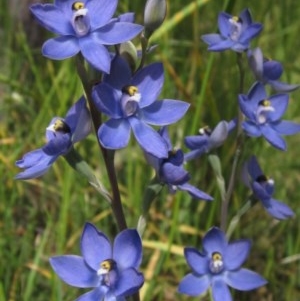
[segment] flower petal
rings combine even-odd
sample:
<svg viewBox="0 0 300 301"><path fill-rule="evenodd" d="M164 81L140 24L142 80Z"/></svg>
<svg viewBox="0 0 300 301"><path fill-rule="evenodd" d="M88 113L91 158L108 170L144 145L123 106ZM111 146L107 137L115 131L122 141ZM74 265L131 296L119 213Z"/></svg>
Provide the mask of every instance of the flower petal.
<svg viewBox="0 0 300 301"><path fill-rule="evenodd" d="M206 275L199 277L191 273L187 275L180 281L178 289L179 293L185 294L191 296L197 296L203 293L209 288L210 284L210 280L208 276Z"/></svg>
<svg viewBox="0 0 300 301"><path fill-rule="evenodd" d="M225 50L229 49L235 45L237 43L233 41L228 39L229 40L224 40L219 43L215 44L212 45L208 47L208 50L212 51L216 51L216 52Z"/></svg>
<svg viewBox="0 0 300 301"><path fill-rule="evenodd" d="M127 296L131 295L135 293L140 289L144 282L144 277L142 273L137 272L134 268L130 268L122 271L119 276L116 288L115 287L114 293L117 297L122 296Z"/></svg>
<svg viewBox="0 0 300 301"><path fill-rule="evenodd" d="M231 287L238 290L245 291L251 290L259 287L264 285L268 282L267 281L257 273L249 270L247 269L239 269L241 270L229 272L225 274L224 281Z"/></svg>
<svg viewBox="0 0 300 301"><path fill-rule="evenodd" d="M107 148L108 149L118 149L126 147L128 144L130 136L130 125L126 119L111 119L106 122L102 124L98 131L98 136L99 140L103 147Z"/></svg>
<svg viewBox="0 0 300 301"><path fill-rule="evenodd" d="M121 269L134 268L138 268L141 262L142 258L142 246L141 239L138 233L135 229L127 229L118 234L114 241L113 252L113 258Z"/></svg>
<svg viewBox="0 0 300 301"><path fill-rule="evenodd" d="M263 75L266 79L271 80L275 80L279 79L283 72L283 69L282 64L276 61L272 60L267 60L269 61L264 62L263 67Z"/></svg>
<svg viewBox="0 0 300 301"><path fill-rule="evenodd" d="M268 114L268 118L269 120L274 122L280 119L285 112L287 108L289 99L289 95L287 94L278 94L271 96L269 99L271 103L271 105L274 109L274 111L270 111Z"/></svg>
<svg viewBox="0 0 300 301"><path fill-rule="evenodd" d="M116 10L118 2L117 0L103 0L99 1L92 0L88 0L85 5L88 10L89 16L90 18L91 30L94 30L108 23L113 16Z"/></svg>
<svg viewBox="0 0 300 301"><path fill-rule="evenodd" d="M257 106L261 100L267 99L267 94L264 85L259 82L255 82L249 90L248 93L248 98L252 105L256 112L256 110Z"/></svg>
<svg viewBox="0 0 300 301"><path fill-rule="evenodd" d="M83 56L95 69L108 73L110 72L111 59L108 50L102 45L99 42L96 35L96 31L86 36L84 36L79 39L78 38L79 44L79 46Z"/></svg>
<svg viewBox="0 0 300 301"><path fill-rule="evenodd" d="M256 180L259 176L263 175L263 172L260 167L257 160L256 156L252 156L248 161L247 164L247 168L250 175L253 181L257 181Z"/></svg>
<svg viewBox="0 0 300 301"><path fill-rule="evenodd" d="M143 26L129 22L111 22L94 32L97 34L97 39L101 44L110 45L114 45L122 43L128 41L132 39L136 36L143 30Z"/></svg>
<svg viewBox="0 0 300 301"><path fill-rule="evenodd" d="M210 201L214 199L209 195L195 187L187 183L185 183L183 184L178 185L178 187L180 190L187 191L193 198Z"/></svg>
<svg viewBox="0 0 300 301"><path fill-rule="evenodd" d="M296 134L300 132L300 124L284 120L281 120L280 122L273 124L272 125L273 129L279 133L281 135L292 135Z"/></svg>
<svg viewBox="0 0 300 301"><path fill-rule="evenodd" d="M280 149L281 150L286 150L286 143L284 140L274 129L267 125L265 125L260 127L261 131L262 134L267 141L276 148Z"/></svg>
<svg viewBox="0 0 300 301"><path fill-rule="evenodd" d="M210 148L216 148L222 145L227 138L229 131L229 127L227 122L226 121L222 121L220 122L219 122L212 132L209 138L209 142Z"/></svg>
<svg viewBox="0 0 300 301"><path fill-rule="evenodd" d="M187 247L185 248L184 249L184 255L188 264L193 271L194 272L197 274L201 275L206 274L209 272L209 261L207 257L203 255L197 250L195 248Z"/></svg>
<svg viewBox="0 0 300 301"><path fill-rule="evenodd" d="M149 65L138 71L132 80L131 84L138 87L139 92L141 95L141 99L139 105L140 109L148 106L157 100L163 86L164 78L164 74L163 65L160 63L154 63Z"/></svg>
<svg viewBox="0 0 300 301"><path fill-rule="evenodd" d="M204 34L206 35L202 35L201 38L204 42L210 46L213 45L217 44L225 40L224 39L220 34Z"/></svg>
<svg viewBox="0 0 300 301"><path fill-rule="evenodd" d="M122 95L120 91L112 88L112 87L103 82L103 83L96 85L93 89L92 94L93 100L98 110L103 113L115 119L121 118L123 115L122 110L120 104L120 100Z"/></svg>
<svg viewBox="0 0 300 301"><path fill-rule="evenodd" d="M214 280L212 284L212 290L213 300L216 301L232 301L232 299L230 291L228 287L224 282L223 280L218 278L219 279Z"/></svg>
<svg viewBox="0 0 300 301"><path fill-rule="evenodd" d="M286 92L291 92L299 88L300 86L299 84L289 84L277 81L270 81L272 80L268 81L268 84L271 85L274 90L278 92L283 92L288 93Z"/></svg>
<svg viewBox="0 0 300 301"><path fill-rule="evenodd" d="M75 33L68 19L63 13L63 12L54 5L52 4L34 4L30 6L30 9L33 14L40 24L46 28L46 29L59 35L74 35Z"/></svg>
<svg viewBox="0 0 300 301"><path fill-rule="evenodd" d="M261 132L261 127L254 123L250 121L246 121L242 122L242 127L245 132L250 136L255 137L260 137L262 133Z"/></svg>
<svg viewBox="0 0 300 301"><path fill-rule="evenodd" d="M205 146L202 147L196 150L194 150L185 154L184 157L184 161L187 161L185 162L198 158L196 157L200 157L203 154L207 152L207 147Z"/></svg>
<svg viewBox="0 0 300 301"><path fill-rule="evenodd" d="M256 48L248 51L247 56L248 54L248 62L251 69L257 81L262 81L263 77L263 54L260 48L258 47Z"/></svg>
<svg viewBox="0 0 300 301"><path fill-rule="evenodd" d="M224 262L226 270L234 270L240 268L240 266L244 263L248 256L250 249L251 245L251 241L249 240L244 239L242 240L238 240L228 244L226 251L223 258L224 258Z"/></svg>
<svg viewBox="0 0 300 301"><path fill-rule="evenodd" d="M167 158L168 156L168 151L166 142L163 139L160 135L149 126L141 121L134 117L132 117L128 119L132 128L135 137L137 141L141 147L144 151L149 153L158 158Z"/></svg>
<svg viewBox="0 0 300 301"><path fill-rule="evenodd" d="M231 33L231 25L229 21L232 17L231 15L225 12L220 12L218 16L218 27L220 32L223 37L227 38Z"/></svg>
<svg viewBox="0 0 300 301"><path fill-rule="evenodd" d="M270 215L277 219L282 220L289 218L295 215L295 214L291 208L287 205L283 203L272 198L267 201L262 201L264 207L268 212Z"/></svg>
<svg viewBox="0 0 300 301"><path fill-rule="evenodd" d="M62 37L58 37L50 39L45 42L42 47L42 53L45 57L56 60L61 60L72 57L73 56L77 54L80 50L78 43L78 39L76 37L66 36L60 36Z"/></svg>
<svg viewBox="0 0 300 301"><path fill-rule="evenodd" d="M62 256L51 257L49 260L51 265L55 272L63 281L72 286L82 288L94 287L98 286L99 282L98 278L97 273L93 270L87 265L82 257L74 255L64 255Z"/></svg>
<svg viewBox="0 0 300 301"><path fill-rule="evenodd" d="M142 110L142 119L147 123L154 125L165 126L174 123L183 117L190 105L185 102L176 100L164 99L165 100L156 101L147 107Z"/></svg>
<svg viewBox="0 0 300 301"><path fill-rule="evenodd" d="M82 295L74 301L88 301L103 300L103 299L106 294L108 289L104 286L99 286L101 287L98 287L93 290L86 293Z"/></svg>
<svg viewBox="0 0 300 301"><path fill-rule="evenodd" d="M92 224L86 222L81 238L81 243L80 241L81 251L84 259L89 266L96 271L99 269L101 262L108 259L112 259L112 249L109 241L105 234L100 231L98 231L96 227Z"/></svg>
<svg viewBox="0 0 300 301"><path fill-rule="evenodd" d="M239 41L242 45L243 44L249 43L249 41L258 35L259 35L263 28L262 24L258 23L252 23L247 29L243 31L239 39Z"/></svg>
<svg viewBox="0 0 300 301"><path fill-rule="evenodd" d="M205 251L208 255L210 257L212 253L217 252L221 254L222 254L226 251L227 245L227 240L225 235L223 231L216 227L213 227L207 232L203 238L202 244Z"/></svg>

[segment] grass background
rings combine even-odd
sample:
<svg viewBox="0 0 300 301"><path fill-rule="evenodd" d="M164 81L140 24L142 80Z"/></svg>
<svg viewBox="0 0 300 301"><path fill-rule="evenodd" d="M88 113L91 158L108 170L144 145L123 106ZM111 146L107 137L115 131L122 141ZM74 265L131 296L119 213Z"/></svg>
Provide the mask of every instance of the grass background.
<svg viewBox="0 0 300 301"><path fill-rule="evenodd" d="M116 228L110 208L80 176L71 169L61 157L43 177L23 182L14 180L14 175L20 171L13 164L27 152L43 145L45 128L53 116L64 116L67 110L82 94L82 87L75 73L74 60L50 61L42 57L40 50L42 43L52 35L31 21L30 14L23 8L24 2L0 0L0 40L0 172L2 182L0 186L0 300L50 301L74 300L84 291L64 285L53 272L48 262L50 256L61 254L79 254L79 240L84 223L89 220L111 237L116 233ZM251 45L259 45L267 56L283 62L285 70L282 80L292 83L300 83L299 28L300 7L296 0L276 1L219 1L213 0L183 1L169 1L169 9L166 21L153 37L152 42L159 45L156 51L148 57L148 62L163 61L165 68L165 84L161 97L180 99L190 102L192 107L184 119L170 128L174 145L183 147L183 136L194 134L198 128L206 124L213 126L221 119L228 120L236 115L239 77L234 52L209 53L200 39L201 34L215 32L218 13L223 10L236 15L245 7L249 7L255 21L264 23L264 31ZM252 154L256 154L265 172L274 178L276 183L276 198L284 201L292 207L297 215L292 219L280 222L273 220L258 204L243 216L233 233L232 238L251 238L254 244L245 266L262 274L270 283L264 287L251 292L233 292L235 300L288 301L300 301L300 280L299 187L300 176L299 135L291 137L287 137L288 152L281 152L271 147L261 139L249 140L244 150L243 159ZM182 253L183 247L188 245L200 248L202 235L213 225L219 226L220 198L215 179L206 156L186 166L192 175L192 183L215 197L213 204L192 200L189 195L179 192L175 195L161 194L150 210L149 221L143 238L144 256L142 267L146 281L141 293L142 300L210 300L209 295L193 298L180 295L176 292L179 281L189 270ZM128 225L135 228L141 211L141 195L154 173L147 166L140 150L132 139L130 147L117 152L116 165ZM77 149L89 162L97 175L108 185L94 135L90 135L85 141L77 145ZM230 204L229 214L231 219L247 199L249 192L238 179L236 189ZM230 139L217 153L221 158L224 175L227 180L231 167L234 141ZM144 1L120 1L118 12L135 11L137 23L142 23ZM285 117L300 123L300 92L296 91L290 96L291 102ZM254 80L251 75L247 70L245 88L246 93Z"/></svg>

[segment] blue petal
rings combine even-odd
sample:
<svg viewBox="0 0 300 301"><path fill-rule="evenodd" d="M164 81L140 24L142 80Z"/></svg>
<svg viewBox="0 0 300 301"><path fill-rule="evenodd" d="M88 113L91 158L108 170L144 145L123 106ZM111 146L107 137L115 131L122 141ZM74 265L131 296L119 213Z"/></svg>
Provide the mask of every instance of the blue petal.
<svg viewBox="0 0 300 301"><path fill-rule="evenodd" d="M187 191L193 198L210 201L211 200L213 200L213 198L209 195L195 187L187 183L182 184L178 185L178 187L180 190Z"/></svg>
<svg viewBox="0 0 300 301"><path fill-rule="evenodd" d="M98 287L93 290L86 293L82 295L74 301L88 301L103 300L107 292L107 287L103 286L99 286L101 287Z"/></svg>
<svg viewBox="0 0 300 301"><path fill-rule="evenodd" d="M58 155L54 156L48 156L42 149L38 149L24 155L22 159L17 161L16 162L16 166L20 167L18 168L26 169L25 171L18 173L15 177L15 179L25 180L28 179L36 178L42 175L47 172L47 171L58 157Z"/></svg>
<svg viewBox="0 0 300 301"><path fill-rule="evenodd" d="M252 24L252 18L250 12L248 8L244 9L240 14L239 17L242 21L242 23L243 27L247 28L248 26Z"/></svg>
<svg viewBox="0 0 300 301"><path fill-rule="evenodd" d="M206 275L199 277L195 275L191 274L187 274L181 281L178 288L179 293L185 294L191 296L197 296L203 293L209 288L210 284L210 280L208 276Z"/></svg>
<svg viewBox="0 0 300 301"><path fill-rule="evenodd" d="M271 80L275 80L279 79L283 72L283 68L281 63L280 63L276 61L270 60L263 63L263 75L266 79Z"/></svg>
<svg viewBox="0 0 300 301"><path fill-rule="evenodd" d="M233 41L228 39L229 40L223 40L222 42L215 44L212 45L208 47L208 50L213 51L222 51L232 48L235 44L236 42Z"/></svg>
<svg viewBox="0 0 300 301"><path fill-rule="evenodd" d="M213 300L216 301L232 301L232 299L230 291L228 287L224 282L223 280L218 278L219 279L214 280L212 284L212 290Z"/></svg>
<svg viewBox="0 0 300 301"><path fill-rule="evenodd" d="M228 137L229 129L228 124L226 121L222 121L220 122L219 122L212 132L209 138L209 142L210 148L216 148L222 145L227 138Z"/></svg>
<svg viewBox="0 0 300 301"><path fill-rule="evenodd" d="M51 140L43 147L43 151L44 151L46 155L53 156L58 156L67 153L72 145L71 138L70 134L68 133L62 134L64 133L56 132L56 137L55 137Z"/></svg>
<svg viewBox="0 0 300 301"><path fill-rule="evenodd" d="M265 208L271 216L272 216L277 219L282 220L289 218L295 215L292 209L287 205L281 202L274 199L269 199L268 201L264 201L262 202Z"/></svg>
<svg viewBox="0 0 300 301"><path fill-rule="evenodd" d="M132 128L134 134L137 141L141 147L144 151L149 153L158 158L167 158L168 156L168 152L167 145L161 136L149 126L141 121L134 117L132 117L128 119Z"/></svg>
<svg viewBox="0 0 300 301"><path fill-rule="evenodd" d="M104 0L98 1L93 0L90 0L86 1L86 7L88 10L89 16L90 18L91 30L94 30L108 23L114 14L116 10L118 2L117 0Z"/></svg>
<svg viewBox="0 0 300 301"><path fill-rule="evenodd" d="M239 42L243 44L248 42L255 37L261 32L263 28L262 24L258 23L253 23L244 31L242 33L239 39Z"/></svg>
<svg viewBox="0 0 300 301"><path fill-rule="evenodd" d="M96 33L94 33L96 32L92 33L87 36L82 37L78 39L79 43L79 46L83 56L95 69L108 73L110 72L111 59L108 50L98 41Z"/></svg>
<svg viewBox="0 0 300 301"><path fill-rule="evenodd" d="M269 193L263 185L256 181L254 181L251 186L255 196L256 196L259 200L268 202L270 199L272 195L270 194Z"/></svg>
<svg viewBox="0 0 300 301"><path fill-rule="evenodd" d="M164 72L162 63L154 63L149 65L138 71L132 80L131 84L138 87L139 91L141 94L141 99L139 105L141 109L148 106L157 100L163 86L164 78Z"/></svg>
<svg viewBox="0 0 300 301"><path fill-rule="evenodd" d="M105 234L97 230L95 226L89 223L86 223L81 237L81 243L80 241L81 251L84 259L89 266L96 271L99 269L101 262L107 259L112 259L112 249L109 241Z"/></svg>
<svg viewBox="0 0 300 301"><path fill-rule="evenodd" d="M255 137L260 137L262 133L261 132L261 127L254 123L249 121L245 121L242 123L242 127L245 132L250 136Z"/></svg>
<svg viewBox="0 0 300 301"><path fill-rule="evenodd" d="M188 247L184 249L184 255L188 264L195 273L201 275L209 273L209 261L208 257L203 255L198 251L194 248L188 248Z"/></svg>
<svg viewBox="0 0 300 301"><path fill-rule="evenodd" d="M133 23L135 19L135 13L131 12L127 12L129 13L124 13L118 16L117 19L120 22L129 22Z"/></svg>
<svg viewBox="0 0 300 301"><path fill-rule="evenodd" d="M269 99L273 108L274 108L274 111L270 111L268 114L268 119L274 122L279 120L285 112L287 108L289 99L289 95L287 94L278 94L271 96Z"/></svg>
<svg viewBox="0 0 300 301"><path fill-rule="evenodd" d="M209 257L212 253L217 252L221 254L222 254L226 251L227 245L227 240L225 235L223 231L216 227L213 227L207 232L203 238L203 242L202 243L205 251Z"/></svg>
<svg viewBox="0 0 300 301"><path fill-rule="evenodd" d="M132 74L128 64L120 55L116 55L112 61L111 64L110 74L105 74L102 81L108 84L114 88L118 90L122 90L122 88L130 83L131 78Z"/></svg>
<svg viewBox="0 0 300 301"><path fill-rule="evenodd" d="M168 148L168 151L172 151L173 148L172 145L169 135L168 131L168 127L166 126L163 127L158 131L159 133L162 137L166 143Z"/></svg>
<svg viewBox="0 0 300 301"><path fill-rule="evenodd" d="M247 269L239 269L241 270L229 272L225 274L224 281L231 287L238 290L245 291L251 290L259 287L264 285L268 282L267 281L257 273L249 270Z"/></svg>
<svg viewBox="0 0 300 301"><path fill-rule="evenodd" d="M182 168L184 167L175 165L169 162L165 162L161 167L159 175L161 180L165 183L173 185L178 185L182 184L186 182L190 179L190 177L187 171Z"/></svg>
<svg viewBox="0 0 300 301"><path fill-rule="evenodd" d="M278 92L291 92L299 88L300 86L299 84L289 84L277 81L271 81L271 80L267 83L272 86L273 89Z"/></svg>
<svg viewBox="0 0 300 301"><path fill-rule="evenodd" d="M227 38L231 33L231 25L229 21L232 17L232 16L225 12L220 12L218 16L218 27L220 32L223 37Z"/></svg>
<svg viewBox="0 0 300 301"><path fill-rule="evenodd" d="M202 35L201 38L204 42L210 46L213 45L217 44L225 40L224 39L220 34L204 34L206 35Z"/></svg>
<svg viewBox="0 0 300 301"><path fill-rule="evenodd" d="M98 110L103 113L115 119L121 118L123 115L122 109L120 104L120 100L122 95L120 91L112 88L112 87L103 82L103 83L97 85L93 88L92 95L93 100Z"/></svg>
<svg viewBox="0 0 300 301"><path fill-rule="evenodd" d="M186 162L197 158L201 156L203 154L207 152L207 147L205 146L199 149L195 150L194 150L185 154L184 157L184 161L186 161Z"/></svg>
<svg viewBox="0 0 300 301"><path fill-rule="evenodd" d="M250 250L251 244L250 240L243 239L245 240L238 240L228 244L226 251L223 257L226 271L227 270L234 270L240 268L240 266L244 263L248 256Z"/></svg>
<svg viewBox="0 0 300 301"><path fill-rule="evenodd" d="M102 124L98 131L98 136L99 140L103 147L107 148L108 149L118 149L126 147L128 144L130 136L130 125L126 119L111 119L106 122Z"/></svg>
<svg viewBox="0 0 300 301"><path fill-rule="evenodd" d="M138 268L141 262L142 258L142 246L141 239L138 233L135 229L127 229L118 234L114 241L113 252L113 258L121 269L134 268Z"/></svg>
<svg viewBox="0 0 300 301"><path fill-rule="evenodd" d="M251 51L250 49L247 54L248 56L248 62L251 69L257 81L262 81L263 77L263 63L264 57L263 59L263 54L260 48L257 47Z"/></svg>
<svg viewBox="0 0 300 301"><path fill-rule="evenodd" d="M120 272L118 280L117 285L115 288L114 293L117 297L122 296L127 296L131 295L135 293L140 289L144 282L144 278L142 273L137 272L134 268L129 268L131 269L122 270L124 271Z"/></svg>
<svg viewBox="0 0 300 301"><path fill-rule="evenodd" d="M72 286L82 288L95 287L99 285L99 280L96 271L95 271L88 267L83 258L79 256L73 255L64 255L62 256L51 257L49 260L51 265L55 272L63 281Z"/></svg>
<svg viewBox="0 0 300 301"><path fill-rule="evenodd" d="M205 149L203 150L204 152L207 150L205 150L208 146L208 144L209 136L205 134L201 135L199 135L189 136L185 137L184 141L186 146L190 149L192 150L201 149Z"/></svg>
<svg viewBox="0 0 300 301"><path fill-rule="evenodd" d="M281 150L286 150L286 144L283 138L272 128L267 125L259 127L261 128L261 132L265 139L272 145L276 148L277 148Z"/></svg>
<svg viewBox="0 0 300 301"><path fill-rule="evenodd" d="M273 129L279 133L281 135L292 135L296 134L300 132L300 124L284 120L281 121L275 124L272 124Z"/></svg>
<svg viewBox="0 0 300 301"><path fill-rule="evenodd" d="M74 37L68 36L63 36L47 40L43 45L42 49L42 53L45 57L56 60L61 60L72 57L73 56L77 54L80 50L78 43L78 39Z"/></svg>
<svg viewBox="0 0 300 301"><path fill-rule="evenodd" d="M253 181L257 181L256 180L259 176L263 175L263 173L259 165L256 157L254 156L252 156L247 163L247 168L250 175Z"/></svg>
<svg viewBox="0 0 300 301"><path fill-rule="evenodd" d="M189 107L189 104L185 102L176 100L164 99L165 100L156 101L147 107L142 110L142 119L147 123L154 125L165 126L174 123L180 119L184 116Z"/></svg>
<svg viewBox="0 0 300 301"><path fill-rule="evenodd" d="M251 104L253 109L256 111L257 106L261 100L267 99L267 94L265 88L263 84L259 82L255 82L252 86L248 92L248 98Z"/></svg>
<svg viewBox="0 0 300 301"><path fill-rule="evenodd" d="M51 31L59 35L73 35L75 34L73 29L69 20L60 9L58 9L55 5L49 4L35 4L30 6L30 9L33 14L42 26L43 26L50 31Z"/></svg>
<svg viewBox="0 0 300 301"><path fill-rule="evenodd" d="M128 41L132 39L136 36L143 30L143 26L135 24L128 22L111 22L96 31L98 41L102 44L109 45L114 45L122 43Z"/></svg>

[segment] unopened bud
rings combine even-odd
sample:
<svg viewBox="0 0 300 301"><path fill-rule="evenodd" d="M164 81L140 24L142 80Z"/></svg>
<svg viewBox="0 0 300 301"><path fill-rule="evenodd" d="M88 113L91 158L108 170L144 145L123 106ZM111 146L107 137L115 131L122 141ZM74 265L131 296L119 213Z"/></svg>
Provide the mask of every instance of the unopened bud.
<svg viewBox="0 0 300 301"><path fill-rule="evenodd" d="M167 9L167 5L166 0L147 0L145 7L144 14L144 18L145 34L146 38L149 38L154 31L162 24L166 16Z"/></svg>

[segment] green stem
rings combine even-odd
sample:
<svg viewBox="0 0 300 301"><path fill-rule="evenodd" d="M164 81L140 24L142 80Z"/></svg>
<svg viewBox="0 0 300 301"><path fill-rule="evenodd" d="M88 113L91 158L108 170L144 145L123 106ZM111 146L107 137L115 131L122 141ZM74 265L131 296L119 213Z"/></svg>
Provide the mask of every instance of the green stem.
<svg viewBox="0 0 300 301"><path fill-rule="evenodd" d="M114 151L110 151L102 147L97 137L98 144L103 156L105 164L106 169L110 183L112 191L112 198L111 207L117 223L120 232L128 227L127 226L120 195L120 193L116 173L114 163ZM102 123L101 115L98 111L92 99L92 83L88 80L88 76L84 65L84 61L82 56L77 56L77 62L76 62L78 74L82 82L85 93L87 99L91 114L93 124L96 134Z"/></svg>
<svg viewBox="0 0 300 301"><path fill-rule="evenodd" d="M221 228L224 232L227 226L228 212L229 203L233 193L236 179L237 168L239 159L241 154L243 142L243 134L242 127L243 115L240 109L238 107L237 133L236 144L232 167L227 190L225 195L225 199L222 200L221 215ZM243 64L243 53L237 53L237 63L239 71L240 76L239 89L239 93L243 93L244 85L244 76L245 72Z"/></svg>

